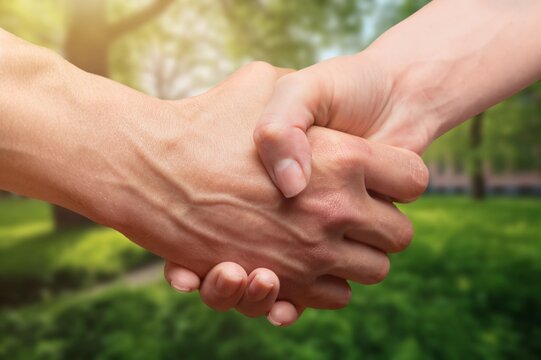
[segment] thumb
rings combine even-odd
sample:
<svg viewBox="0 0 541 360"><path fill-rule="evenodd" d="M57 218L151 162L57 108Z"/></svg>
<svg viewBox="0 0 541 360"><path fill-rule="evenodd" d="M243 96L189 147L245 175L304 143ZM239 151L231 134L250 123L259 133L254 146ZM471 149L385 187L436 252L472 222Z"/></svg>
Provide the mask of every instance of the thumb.
<svg viewBox="0 0 541 360"><path fill-rule="evenodd" d="M311 173L311 151L310 144L306 136L306 130L316 122L316 116L327 113L329 96L321 78L313 74L309 69L289 74L282 77L277 81L271 99L264 110L256 126L254 133L254 141L263 164L275 184L282 192L285 197L293 197L300 193L308 184Z"/></svg>

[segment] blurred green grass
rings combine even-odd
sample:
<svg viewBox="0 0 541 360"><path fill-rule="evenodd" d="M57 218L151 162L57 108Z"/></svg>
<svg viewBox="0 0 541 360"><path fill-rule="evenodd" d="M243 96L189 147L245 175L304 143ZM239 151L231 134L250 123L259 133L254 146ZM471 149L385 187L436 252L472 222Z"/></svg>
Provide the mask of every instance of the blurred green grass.
<svg viewBox="0 0 541 360"><path fill-rule="evenodd" d="M147 252L132 243L122 235L116 231L98 226L59 232L53 230L51 207L45 203L28 199L15 198L0 201L0 285L4 290L0 296L0 304L10 304L35 300L43 296L68 289L76 289L90 286L101 280L111 278L128 270L156 259Z"/></svg>
<svg viewBox="0 0 541 360"><path fill-rule="evenodd" d="M404 253L392 256L393 267L389 278L380 285L364 287L355 285L351 306L339 311L307 311L299 323L288 329L273 328L261 319L246 319L232 311L221 315L204 307L195 295L178 295L162 283L134 289L121 286L99 294L68 295L16 310L0 311L0 358L19 359L203 359L269 359L284 358L291 359L537 359L541 357L541 238L541 201L533 199L491 199L478 203L467 198L427 196L417 202L401 207L412 219L416 228L416 240Z"/></svg>
<svg viewBox="0 0 541 360"><path fill-rule="evenodd" d="M29 237L49 232L52 230L53 226L51 219L51 209L49 205L42 202L17 198L0 199L0 250L2 251Z"/></svg>

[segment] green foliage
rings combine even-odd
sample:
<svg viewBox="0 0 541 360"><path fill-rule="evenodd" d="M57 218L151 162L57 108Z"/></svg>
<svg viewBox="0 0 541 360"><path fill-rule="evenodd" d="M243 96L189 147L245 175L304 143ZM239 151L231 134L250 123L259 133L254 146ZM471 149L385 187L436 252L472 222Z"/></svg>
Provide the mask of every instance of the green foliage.
<svg viewBox="0 0 541 360"><path fill-rule="evenodd" d="M63 0L0 0L0 27L26 40L39 45L48 47L58 51L61 47L62 38L64 34L64 21Z"/></svg>
<svg viewBox="0 0 541 360"><path fill-rule="evenodd" d="M323 49L331 47L341 51L359 51L362 46L362 32L363 16L370 12L374 1L343 0L301 1L273 0L269 1L233 0L221 2L224 13L232 31L227 34L228 47L234 58L244 58L268 61L276 66L299 68L310 65L316 61L319 53Z"/></svg>
<svg viewBox="0 0 541 360"><path fill-rule="evenodd" d="M152 93L158 97L177 98L192 94L215 84L244 63L254 60L263 60L282 67L301 68L315 63L322 52L331 49L335 52L358 52L362 47L362 27L365 16L371 13L374 0L302 1L272 0L268 1L236 0L204 0L200 1L176 0L159 21L154 21L124 37L115 43L111 56L112 74L115 79ZM111 1L111 16L113 20L129 15L137 6L127 2Z"/></svg>
<svg viewBox="0 0 541 360"><path fill-rule="evenodd" d="M34 300L50 292L79 288L91 285L102 279L111 277L155 259L149 253L138 247L114 230L98 227L54 233L50 205L33 200L17 199L5 199L0 202L0 286L3 290L0 296L0 304Z"/></svg>
<svg viewBox="0 0 541 360"><path fill-rule="evenodd" d="M475 156L479 156L496 171L509 170L513 171L520 170L541 171L541 144L539 140L541 133L541 83L536 83L522 92L486 111L483 127L483 141L478 153L474 153L470 148L470 122L465 123L438 139L429 149L424 157L426 161L433 161L441 163L449 163L457 167L463 166L467 169L468 165Z"/></svg>
<svg viewBox="0 0 541 360"><path fill-rule="evenodd" d="M541 171L541 143L539 139L541 135L541 82L538 82L515 96L489 110L489 117L485 132L486 142L484 149L485 157L496 169L522 170L527 169Z"/></svg>
<svg viewBox="0 0 541 360"><path fill-rule="evenodd" d="M286 329L274 328L261 319L246 319L232 311L221 315L202 306L196 295L178 295L162 284L135 290L118 288L104 294L62 299L24 309L0 312L0 358L21 359L167 359L172 358L195 359L221 359L242 358L265 359L469 359L539 359L541 345L538 340L541 335L541 288L537 285L541 272L541 246L539 242L541 207L538 200L493 199L480 203L463 198L425 197L417 203L403 207L416 226L417 236L412 245L406 252L392 256L393 268L389 279L377 286L355 286L351 306L341 311L307 311L298 324Z"/></svg>

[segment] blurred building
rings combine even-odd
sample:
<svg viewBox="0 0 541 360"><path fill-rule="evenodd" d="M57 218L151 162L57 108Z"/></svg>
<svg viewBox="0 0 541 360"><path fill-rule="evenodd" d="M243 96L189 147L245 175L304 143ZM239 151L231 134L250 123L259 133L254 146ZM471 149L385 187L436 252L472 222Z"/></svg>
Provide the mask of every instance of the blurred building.
<svg viewBox="0 0 541 360"><path fill-rule="evenodd" d="M537 172L520 172L512 171L496 172L489 166L484 166L484 177L487 194L492 195L502 195L517 196L521 195L528 196L541 196L541 173ZM443 165L431 162L428 166L430 171L430 183L426 193L449 194L469 194L471 191L471 178L466 169L458 167Z"/></svg>

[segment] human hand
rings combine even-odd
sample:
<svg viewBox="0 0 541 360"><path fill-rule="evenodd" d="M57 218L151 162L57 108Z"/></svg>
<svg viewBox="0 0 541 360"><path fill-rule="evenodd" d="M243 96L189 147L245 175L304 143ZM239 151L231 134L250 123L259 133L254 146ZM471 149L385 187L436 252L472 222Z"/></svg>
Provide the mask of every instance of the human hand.
<svg viewBox="0 0 541 360"><path fill-rule="evenodd" d="M314 128L308 133L314 148L314 180L303 196L285 201L265 175L250 138L257 118L270 97L278 74L274 68L260 64L251 65L212 91L196 98L175 102L167 102L148 97L107 80L82 72L53 57L52 64L35 88L40 98L57 104L55 112L43 114L30 107L26 118L37 118L36 130L21 139L21 145L39 151L39 156L16 158L26 166L25 183L8 188L61 205L120 231L142 246L174 263L183 265L203 278L219 262L234 261L250 272L259 267L271 268L281 279L279 297L302 307L335 308L344 306L349 300L350 290L345 278L366 284L380 281L387 273L389 265L385 252L403 249L411 238L411 225L391 204L371 195L370 191L398 198L397 191L406 187L410 196L420 193L419 182L412 178L411 166L421 161L418 157L406 151L371 143L336 131Z"/></svg>
<svg viewBox="0 0 541 360"><path fill-rule="evenodd" d="M304 309L287 301L277 301L280 283L278 277L270 270L262 268L255 269L248 275L240 265L230 262L221 263L212 268L204 278L202 282L198 275L183 266L169 262L165 262L164 273L167 282L176 290L183 293L191 292L199 289L202 300L210 307L219 311L225 311L235 307L241 313L250 317L257 317L266 313L268 321L276 326L288 326L294 323L302 313ZM226 279L218 284L219 278Z"/></svg>
<svg viewBox="0 0 541 360"><path fill-rule="evenodd" d="M513 2L497 2L456 0L452 1L431 1L415 14L386 31L367 48L357 55L338 57L285 76L278 81L272 98L263 112L254 134L256 146L267 171L286 197L294 196L304 189L310 178L311 170L310 147L304 132L312 125L324 126L376 141L408 149L420 154L435 139L461 123L541 79L541 46L540 37L541 1L523 1L519 7Z"/></svg>
<svg viewBox="0 0 541 360"><path fill-rule="evenodd" d="M147 157L156 137L167 131L167 125L178 127L177 109L171 113L171 104L149 97L106 79L81 71L50 51L26 43L0 30L1 44L4 53L1 69L7 69L1 88L12 94L10 101L2 102L3 116L0 146L1 164L0 188L37 198L69 208L103 224L118 228L132 228L133 221L140 220L129 217L134 214L145 218L139 211L151 204L160 207L160 200L152 196L159 193L145 192L144 184L160 187L159 176L165 174L156 167L168 163ZM234 286L248 285L241 304L244 313L254 314L253 305L267 308L273 303L272 314L290 304L283 302L275 303L279 284L275 274L266 269L253 270L250 279L236 276L236 272L247 277L243 269L233 264L223 263L215 267L206 277L202 292L208 304L216 308L224 308L222 299L217 303L212 303L213 298ZM140 240L147 235L151 236L161 230L155 228L138 234ZM211 289L217 282L218 276L222 276L222 285ZM187 158L174 166L190 165ZM164 212L155 218L161 220L168 215ZM253 302L256 297L257 303L244 305L247 299ZM178 279L179 271L168 272ZM177 196L172 203L182 203ZM28 98L35 99L29 107ZM196 275L191 273L190 283ZM211 292L205 297L207 287ZM148 168L152 171L137 172ZM234 296L235 288L228 296ZM188 111L180 115L189 115ZM157 235L158 241L164 241Z"/></svg>
<svg viewBox="0 0 541 360"><path fill-rule="evenodd" d="M227 264L223 267L218 267L220 271L229 271L236 275L237 283L231 285L233 295L220 296L214 287L216 276L208 276L205 279L205 284L212 284L207 286L203 285L202 294L203 300L208 304L214 308L224 310L235 305L242 312L248 315L254 316L262 314L261 310L255 310L258 306L264 308L267 312L270 305L273 304L276 297L279 284L276 278L272 273L264 272L264 269L258 269L251 274L249 279L242 268L235 268L233 264ZM199 288L199 278L185 268L169 263L166 269L166 276L170 282L175 276L177 280L176 288L179 288L179 282L183 282L180 290L193 290ZM263 271L265 276L269 279L268 283L274 283L274 291L269 292L268 297L261 296L265 298L260 300L257 294L255 297L259 299L255 302L253 292L251 296L243 290L251 288L248 285L252 279L259 279L255 276L259 271ZM296 308L284 302L279 302L270 308L271 312L269 319L274 323L287 324L296 319ZM393 187L393 192L395 197L400 197L396 192L401 185L397 183ZM381 176L386 176L384 169L377 169L382 172ZM410 194L415 194L415 190L410 190ZM415 156L412 161L417 162L418 160ZM272 321L272 315L278 318ZM217 274L218 269L210 274ZM385 191L382 187L379 191L383 192ZM265 289L265 284L259 287ZM298 311L302 307L297 307ZM243 300L238 304L241 298Z"/></svg>
<svg viewBox="0 0 541 360"><path fill-rule="evenodd" d="M368 284L382 280L390 266L385 252L402 250L411 239L412 228L408 220L389 203L369 194L369 190L396 198L418 196L425 186L414 178L410 168L422 166L418 157L407 151L376 144L331 130L315 128L309 133L314 149L314 179L304 195L292 200L284 200L265 176L250 138L258 116L271 95L277 74L275 69L266 65L257 64L247 67L220 86L201 96L178 102L169 102L160 111L160 123L127 123L121 130L130 141L119 149L124 160L117 162L116 173L122 180L105 187L116 210L104 220L139 244L174 263L181 264L202 277L215 265L224 261L236 262L249 272L259 267L271 268L281 279L279 297L303 307L338 308L348 303L350 292L346 279Z"/></svg>
<svg viewBox="0 0 541 360"><path fill-rule="evenodd" d="M305 133L309 127L316 125L330 128L372 140L411 150L418 153L425 149L430 141L425 123L430 115L424 112L425 118L416 115L422 113L397 89L396 81L372 52L366 51L357 55L337 57L284 76L277 81L273 95L262 113L254 133L254 140L263 163L273 181L286 197L295 196L305 188L311 176L311 161L312 153L309 142ZM421 183L425 182L428 175L423 165L410 169ZM397 199L405 201L409 200L405 193L399 193Z"/></svg>

